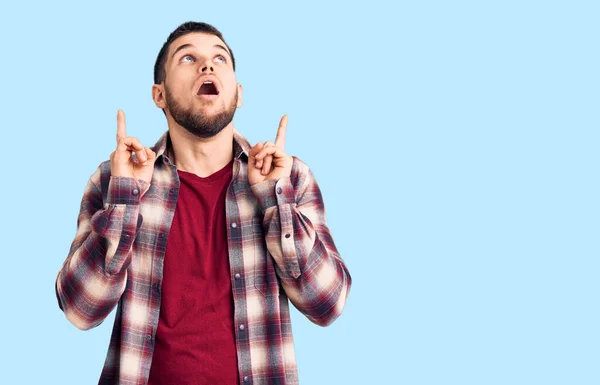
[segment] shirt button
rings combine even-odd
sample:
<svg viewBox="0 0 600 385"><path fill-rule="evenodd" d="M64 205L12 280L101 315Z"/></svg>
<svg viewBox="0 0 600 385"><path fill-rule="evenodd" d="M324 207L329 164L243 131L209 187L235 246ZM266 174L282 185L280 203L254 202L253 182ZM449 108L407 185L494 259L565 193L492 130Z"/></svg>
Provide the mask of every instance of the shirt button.
<svg viewBox="0 0 600 385"><path fill-rule="evenodd" d="M235 277L236 281L237 280L241 279L241 275L238 273L236 273L234 277Z"/></svg>
<svg viewBox="0 0 600 385"><path fill-rule="evenodd" d="M137 196L139 194L139 190L136 188L132 190L132 194L135 196Z"/></svg>
<svg viewBox="0 0 600 385"><path fill-rule="evenodd" d="M244 329L245 331L245 327L242 323L239 327L239 329L243 331Z"/></svg>
<svg viewBox="0 0 600 385"><path fill-rule="evenodd" d="M285 233L285 238L290 238L291 235L288 233L286 235Z"/></svg>
<svg viewBox="0 0 600 385"><path fill-rule="evenodd" d="M233 222L231 225L232 228L236 228L237 227L237 223Z"/></svg>
<svg viewBox="0 0 600 385"><path fill-rule="evenodd" d="M149 341L153 340L152 339L152 335L151 334L147 334L146 339Z"/></svg>
<svg viewBox="0 0 600 385"><path fill-rule="evenodd" d="M250 382L249 381L249 377L248 376L244 376L243 381L246 383Z"/></svg>
<svg viewBox="0 0 600 385"><path fill-rule="evenodd" d="M279 186L276 190L277 194L281 194L282 192L282 188L280 187Z"/></svg>

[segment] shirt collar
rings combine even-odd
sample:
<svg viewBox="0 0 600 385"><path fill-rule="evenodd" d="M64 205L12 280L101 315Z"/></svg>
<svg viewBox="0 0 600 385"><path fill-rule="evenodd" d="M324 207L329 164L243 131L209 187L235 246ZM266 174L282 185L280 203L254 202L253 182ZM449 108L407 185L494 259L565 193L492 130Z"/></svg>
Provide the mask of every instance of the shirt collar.
<svg viewBox="0 0 600 385"><path fill-rule="evenodd" d="M240 158L244 154L247 160L249 151L251 147L249 143L245 137L234 128L233 133L233 144L234 158ZM172 144L170 138L168 130L159 139L154 146L153 150L156 154L157 158L161 156L161 155L171 159L172 151Z"/></svg>

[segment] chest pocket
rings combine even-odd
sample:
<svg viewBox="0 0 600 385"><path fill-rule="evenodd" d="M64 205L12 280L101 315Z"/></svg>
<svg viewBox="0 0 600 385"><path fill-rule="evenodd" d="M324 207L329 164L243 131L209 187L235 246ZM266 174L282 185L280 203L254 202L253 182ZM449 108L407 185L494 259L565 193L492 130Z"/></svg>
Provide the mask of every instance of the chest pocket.
<svg viewBox="0 0 600 385"><path fill-rule="evenodd" d="M254 221L252 225L254 249L254 287L265 296L279 295L279 284L275 268L274 260L267 250L264 230L260 221Z"/></svg>

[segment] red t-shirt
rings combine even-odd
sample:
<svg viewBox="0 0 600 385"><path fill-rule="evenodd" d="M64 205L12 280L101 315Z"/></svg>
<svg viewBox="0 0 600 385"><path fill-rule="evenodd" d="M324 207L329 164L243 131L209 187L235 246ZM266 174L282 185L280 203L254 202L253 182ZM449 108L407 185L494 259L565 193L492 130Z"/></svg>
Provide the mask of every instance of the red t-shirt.
<svg viewBox="0 0 600 385"><path fill-rule="evenodd" d="M205 178L179 170L180 190L168 240L164 262L160 314L148 385L222 384L227 385L239 383L234 330L233 300L229 266L225 214L225 198L227 189L232 177L232 161L226 167Z"/></svg>

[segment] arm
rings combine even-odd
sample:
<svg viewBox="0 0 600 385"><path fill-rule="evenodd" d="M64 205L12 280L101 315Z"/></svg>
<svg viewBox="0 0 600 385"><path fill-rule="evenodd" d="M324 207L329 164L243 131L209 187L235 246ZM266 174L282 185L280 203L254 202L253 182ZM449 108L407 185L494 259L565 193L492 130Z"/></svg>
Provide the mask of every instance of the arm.
<svg viewBox="0 0 600 385"><path fill-rule="evenodd" d="M264 215L263 223L268 251L272 256L276 264L276 269L285 292L296 308L316 324L323 326L329 325L342 313L351 285L351 277L337 250L326 222L325 211L321 193L312 173L305 164L293 157L291 177L283 177L278 180L267 180L251 187L258 200Z"/></svg>
<svg viewBox="0 0 600 385"><path fill-rule="evenodd" d="M80 329L85 330L98 326L114 308L124 291L127 277L127 268L131 261L131 248L141 221L139 213L139 200L146 182L124 177L110 177L105 203L101 189L101 166L91 177L86 187L81 204L76 235L67 258L58 274L55 287L59 306L70 322ZM137 194L133 194L134 189L138 189Z"/></svg>
<svg viewBox="0 0 600 385"><path fill-rule="evenodd" d="M77 232L67 258L58 274L55 288L59 306L69 320L79 329L86 330L99 325L116 305L125 289L127 278L127 269L131 262L131 249L142 221L140 213L140 199L149 188L152 177L156 155L154 151L142 145L136 138L127 136L124 111L119 110L117 114L117 147L110 157L110 162L104 162L91 177L85 189L80 208Z"/></svg>

